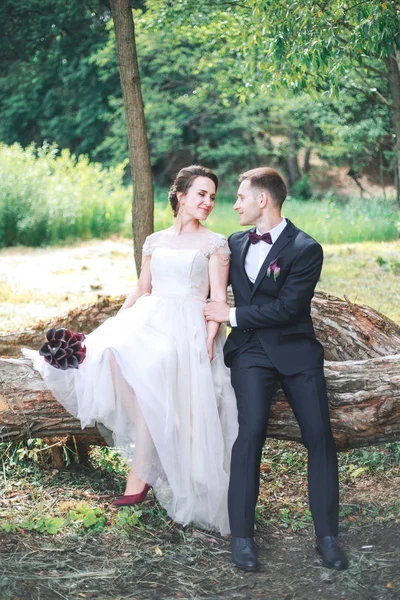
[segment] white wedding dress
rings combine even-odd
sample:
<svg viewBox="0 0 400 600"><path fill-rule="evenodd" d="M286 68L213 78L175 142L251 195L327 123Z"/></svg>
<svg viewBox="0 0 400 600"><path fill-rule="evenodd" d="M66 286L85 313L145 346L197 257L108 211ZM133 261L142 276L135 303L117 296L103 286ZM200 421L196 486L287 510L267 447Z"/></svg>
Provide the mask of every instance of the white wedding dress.
<svg viewBox="0 0 400 600"><path fill-rule="evenodd" d="M80 420L83 428L97 422L104 424L111 431L115 445L143 480L152 486L158 500L172 519L182 524L193 523L203 528L219 530L221 534L229 533L227 494L231 448L237 436L237 409L228 369L224 366L222 348L226 337L222 326L215 340L213 360L210 364L206 346L206 323L202 312L209 292L209 257L215 253L223 261L229 260L229 248L224 237L202 228L200 233L178 235L170 229L148 236L143 249L144 257L149 256L152 279L152 293L139 298L133 306L119 312L86 337L87 356L79 368L62 371L53 368L36 353L35 365L58 400L66 409Z"/></svg>

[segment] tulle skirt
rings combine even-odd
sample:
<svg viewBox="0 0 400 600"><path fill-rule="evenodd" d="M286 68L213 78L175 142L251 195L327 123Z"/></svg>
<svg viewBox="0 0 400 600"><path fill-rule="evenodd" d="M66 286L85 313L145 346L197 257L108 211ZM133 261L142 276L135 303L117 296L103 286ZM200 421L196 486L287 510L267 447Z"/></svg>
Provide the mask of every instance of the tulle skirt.
<svg viewBox="0 0 400 600"><path fill-rule="evenodd" d="M231 449L237 435L237 413L235 396L230 383L229 371L224 364L222 351L225 333L221 326L215 342L213 361L209 360L206 345L206 326L203 314L204 301L194 296L163 296L145 295L138 299L134 306L109 319L86 337L87 357L78 370L59 371L50 366L36 353L35 364L56 398L68 411L80 420L83 428L98 421L112 432L114 444L142 479L152 486L158 500L172 519L184 525L190 523L225 534L229 533L227 498Z"/></svg>

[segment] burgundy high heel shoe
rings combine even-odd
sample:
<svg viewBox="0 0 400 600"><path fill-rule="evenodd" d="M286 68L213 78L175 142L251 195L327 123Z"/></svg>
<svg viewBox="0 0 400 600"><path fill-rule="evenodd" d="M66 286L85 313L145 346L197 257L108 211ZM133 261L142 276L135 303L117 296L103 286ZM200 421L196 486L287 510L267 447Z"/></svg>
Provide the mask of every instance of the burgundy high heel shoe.
<svg viewBox="0 0 400 600"><path fill-rule="evenodd" d="M130 506L138 504L144 501L147 496L150 486L146 483L143 489L140 493L132 495L124 495L117 498L112 502L112 506Z"/></svg>

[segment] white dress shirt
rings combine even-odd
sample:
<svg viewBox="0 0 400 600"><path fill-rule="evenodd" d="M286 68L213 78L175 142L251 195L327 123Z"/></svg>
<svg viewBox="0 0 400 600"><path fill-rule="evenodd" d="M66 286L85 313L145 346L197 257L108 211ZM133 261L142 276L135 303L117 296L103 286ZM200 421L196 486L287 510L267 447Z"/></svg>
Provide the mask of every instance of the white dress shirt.
<svg viewBox="0 0 400 600"><path fill-rule="evenodd" d="M269 231L272 241L272 245L265 242L261 241L256 244L250 244L245 260L245 270L248 277L251 282L254 283L262 266L272 247L288 223L284 217L282 220L279 224ZM230 324L233 328L237 326L236 315L236 308L231 308L229 315ZM261 235L260 231L256 229L257 234Z"/></svg>

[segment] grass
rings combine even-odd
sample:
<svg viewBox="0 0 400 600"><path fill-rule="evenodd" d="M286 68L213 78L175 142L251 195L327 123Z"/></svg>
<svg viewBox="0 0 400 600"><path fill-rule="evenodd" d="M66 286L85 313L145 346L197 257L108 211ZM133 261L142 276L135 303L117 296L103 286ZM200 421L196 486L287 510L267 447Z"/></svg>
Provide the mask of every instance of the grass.
<svg viewBox="0 0 400 600"><path fill-rule="evenodd" d="M173 523L150 494L142 505L117 511L109 504L124 486L123 470L112 451L94 449L89 466L74 464L63 470L53 469L45 442L0 445L3 473L0 482L0 553L2 568L0 576L0 600L29 599L53 600L58 597L78 600L82 598L148 600L180 598L219 600L232 597L241 599L264 598L279 600L290 598L307 599L314 596L327 600L396 597L400 584L398 569L400 508L399 443L378 448L348 451L340 455L341 499L340 525L342 541L351 558L350 570L342 574L323 570L313 550L312 525L307 500L306 471L306 452L300 444L268 439L263 452L261 490L257 511L256 539L261 548L262 572L244 575L230 564L228 541L218 535Z"/></svg>
<svg viewBox="0 0 400 600"><path fill-rule="evenodd" d="M380 199L371 199L365 200L357 198L342 202L326 199L319 201L303 201L289 198L285 201L283 213L299 227L323 244L331 244L354 243L366 241L388 241L398 239L400 230L400 213L394 201L384 201ZM213 211L207 221L207 227L226 236L240 229L238 216L233 209L234 197L230 200L224 196L218 197ZM162 199L162 195L159 190L156 195L155 214L155 229L159 230L172 225L173 219L169 206Z"/></svg>
<svg viewBox="0 0 400 600"><path fill-rule="evenodd" d="M95 531L129 532L133 526L143 530L164 527L170 520L163 509L153 503L116 512L110 505L110 501L123 490L127 467L114 449L92 447L90 467L75 464L76 458L65 448L64 458L67 470L61 471L52 467L50 445L40 439L25 442L0 444L0 453L3 465L3 476L0 482L1 495L6 501L0 508L0 532L12 533L18 530L54 535L58 533L73 533L80 536ZM376 448L350 450L339 454L339 470L342 488L341 517L351 522L350 515L362 515L365 522L394 520L400 523L400 502L398 496L400 488L400 443L390 443ZM289 529L295 531L312 526L307 500L307 458L305 449L301 444L276 440L267 440L263 452L261 471L262 486L257 511L259 519L277 529ZM24 502L14 505L13 498L24 496ZM382 497L382 491L390 481L390 486Z"/></svg>
<svg viewBox="0 0 400 600"><path fill-rule="evenodd" d="M351 302L370 306L389 317L396 322L400 324L400 241L375 243L370 242L336 245L323 244L325 257L322 274L317 289L340 297L346 296Z"/></svg>
<svg viewBox="0 0 400 600"><path fill-rule="evenodd" d="M43 145L40 149L32 145L24 150L18 143L11 146L0 145L0 247L8 247L20 244L35 247L58 244L63 241L86 240L96 238L106 238L114 234L131 237L131 187L122 185L124 164L109 170L83 156L77 158L65 150L59 151L56 146ZM346 199L335 198L331 195L321 200L303 201L288 197L283 209L286 216L321 242L335 244L368 241L388 241L397 239L400 227L400 213L394 199L371 198L365 199L356 198ZM228 235L239 228L237 216L233 210L234 194L228 195L223 189L217 198L216 206L208 221L210 228ZM155 192L155 230L164 228L173 222L171 211L167 203L167 190L156 187Z"/></svg>

